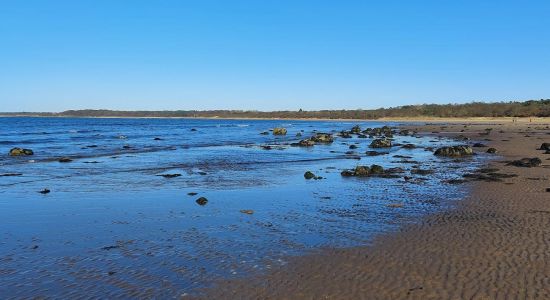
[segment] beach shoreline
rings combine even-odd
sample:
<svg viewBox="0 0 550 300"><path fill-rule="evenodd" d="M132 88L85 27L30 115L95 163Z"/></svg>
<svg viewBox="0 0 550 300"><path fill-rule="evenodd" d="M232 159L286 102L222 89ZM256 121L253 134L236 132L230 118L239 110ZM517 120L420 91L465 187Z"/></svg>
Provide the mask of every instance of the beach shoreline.
<svg viewBox="0 0 550 300"><path fill-rule="evenodd" d="M507 297L527 299L550 299L550 226L550 195L547 190L550 186L550 170L549 155L538 149L543 142L550 142L548 123L514 122L510 121L492 125L490 134L486 136L487 122L472 126L473 120L455 120L451 122L418 126L408 124L401 128L417 130L422 134L455 138L460 135L483 143L498 150L499 157L488 163L487 168L493 168L511 177L496 181L477 181L463 185L472 192L466 198L456 204L454 209L427 216L417 224L405 226L400 232L385 234L376 238L371 245L344 249L324 249L310 255L292 258L286 266L266 274L250 278L223 281L201 294L205 298L272 299L498 299ZM541 166L530 168L511 166L506 162L526 158L538 157L543 161ZM485 146L475 151L486 151Z"/></svg>

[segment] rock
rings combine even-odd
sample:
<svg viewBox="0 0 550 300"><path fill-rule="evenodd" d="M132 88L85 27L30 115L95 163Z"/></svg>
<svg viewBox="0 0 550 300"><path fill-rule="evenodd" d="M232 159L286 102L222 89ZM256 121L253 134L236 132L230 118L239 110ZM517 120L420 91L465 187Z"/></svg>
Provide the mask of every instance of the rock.
<svg viewBox="0 0 550 300"><path fill-rule="evenodd" d="M474 155L473 150L470 146L464 145L460 145L456 146L444 147L439 148L435 151L434 155L438 156L457 157L470 155Z"/></svg>
<svg viewBox="0 0 550 300"><path fill-rule="evenodd" d="M315 145L315 142L309 139L306 139L302 140L297 143L292 143L291 146L306 147L311 147Z"/></svg>
<svg viewBox="0 0 550 300"><path fill-rule="evenodd" d="M349 146L349 149L357 149L358 148L357 145L353 145L353 144Z"/></svg>
<svg viewBox="0 0 550 300"><path fill-rule="evenodd" d="M125 145L121 148L126 149L131 149L131 146L129 145Z"/></svg>
<svg viewBox="0 0 550 300"><path fill-rule="evenodd" d="M487 146L481 143L474 143L472 147L487 147Z"/></svg>
<svg viewBox="0 0 550 300"><path fill-rule="evenodd" d="M194 192L191 192L187 193L187 195L192 196L194 196L198 194L199 193Z"/></svg>
<svg viewBox="0 0 550 300"><path fill-rule="evenodd" d="M301 137L302 135L301 131L300 133L299 131L297 134L296 132L296 137Z"/></svg>
<svg viewBox="0 0 550 300"><path fill-rule="evenodd" d="M384 152L374 151L370 150L372 151L366 151L366 155L368 156L372 156L387 155L388 153L389 152Z"/></svg>
<svg viewBox="0 0 550 300"><path fill-rule="evenodd" d="M158 141L162 140L162 138L156 137L152 140Z"/></svg>
<svg viewBox="0 0 550 300"><path fill-rule="evenodd" d="M58 162L62 163L66 163L74 161L71 158L67 157L63 157L59 159Z"/></svg>
<svg viewBox="0 0 550 300"><path fill-rule="evenodd" d="M264 132L259 133L262 135L269 135L269 132L268 131L264 131Z"/></svg>
<svg viewBox="0 0 550 300"><path fill-rule="evenodd" d="M40 191L38 192L42 194L47 194L51 192L49 189L46 188Z"/></svg>
<svg viewBox="0 0 550 300"><path fill-rule="evenodd" d="M355 134L359 134L361 133L361 129L359 125L355 125L351 130L351 133Z"/></svg>
<svg viewBox="0 0 550 300"><path fill-rule="evenodd" d="M24 174L20 173L2 173L4 174L0 174L0 177L6 177L17 176L21 176Z"/></svg>
<svg viewBox="0 0 550 300"><path fill-rule="evenodd" d="M267 145L262 145L261 148L265 150L272 150L273 148L271 146Z"/></svg>
<svg viewBox="0 0 550 300"><path fill-rule="evenodd" d="M498 153L497 152L496 148L490 148L485 152L492 154Z"/></svg>
<svg viewBox="0 0 550 300"><path fill-rule="evenodd" d="M545 150L550 151L550 143L542 143L539 149L540 150Z"/></svg>
<svg viewBox="0 0 550 300"><path fill-rule="evenodd" d="M425 169L412 169L411 172L411 174L426 175L433 174L434 172L433 170Z"/></svg>
<svg viewBox="0 0 550 300"><path fill-rule="evenodd" d="M402 208L404 205L401 203L395 203L393 204L387 204L386 206L390 208Z"/></svg>
<svg viewBox="0 0 550 300"><path fill-rule="evenodd" d="M34 154L32 150L30 149L19 148L15 147L17 148L13 148L9 151L9 155L12 156L27 156L32 155Z"/></svg>
<svg viewBox="0 0 550 300"><path fill-rule="evenodd" d="M348 177L355 176L355 172L351 170L345 170L341 172L341 176Z"/></svg>
<svg viewBox="0 0 550 300"><path fill-rule="evenodd" d="M278 128L274 128L273 131L273 135L286 135L287 133L287 129L285 128L280 127Z"/></svg>
<svg viewBox="0 0 550 300"><path fill-rule="evenodd" d="M361 138L368 138L368 136L363 134L360 134L356 137Z"/></svg>
<svg viewBox="0 0 550 300"><path fill-rule="evenodd" d="M166 178L173 178L181 176L181 174L177 173L173 173L175 174L161 174L156 176L160 176Z"/></svg>
<svg viewBox="0 0 550 300"><path fill-rule="evenodd" d="M304 178L308 180L316 178L315 174L310 171L306 171L304 174Z"/></svg>
<svg viewBox="0 0 550 300"><path fill-rule="evenodd" d="M391 140L385 139L374 139L369 146L371 148L387 148L392 146Z"/></svg>
<svg viewBox="0 0 550 300"><path fill-rule="evenodd" d="M370 173L370 168L366 166L357 166L354 171L354 175L357 176L368 176Z"/></svg>
<svg viewBox="0 0 550 300"><path fill-rule="evenodd" d="M373 164L370 168L370 173L373 174L383 174L384 172L384 170L382 166Z"/></svg>
<svg viewBox="0 0 550 300"><path fill-rule="evenodd" d="M197 129L193 128L189 130L193 132L197 131Z"/></svg>
<svg viewBox="0 0 550 300"><path fill-rule="evenodd" d="M310 140L316 143L323 143L327 144L335 142L333 137L332 134L324 133L316 133L315 135L310 138Z"/></svg>
<svg viewBox="0 0 550 300"><path fill-rule="evenodd" d="M540 166L542 163L541 159L537 158L524 158L522 159L513 161L507 164L510 165L520 167L530 167L528 168Z"/></svg>
<svg viewBox="0 0 550 300"><path fill-rule="evenodd" d="M241 213L251 215L255 212L252 210L240 210Z"/></svg>
<svg viewBox="0 0 550 300"><path fill-rule="evenodd" d="M402 146L402 148L407 149L415 149L416 147L416 145L412 144L408 143L410 144L406 144Z"/></svg>
<svg viewBox="0 0 550 300"><path fill-rule="evenodd" d="M345 131L341 131L338 135L343 138L352 138L351 134L349 132Z"/></svg>
<svg viewBox="0 0 550 300"><path fill-rule="evenodd" d="M546 192L550 192L550 188L546 188Z"/></svg>
<svg viewBox="0 0 550 300"><path fill-rule="evenodd" d="M207 204L208 200L205 197L201 197L197 199L196 202L199 205L203 206Z"/></svg>

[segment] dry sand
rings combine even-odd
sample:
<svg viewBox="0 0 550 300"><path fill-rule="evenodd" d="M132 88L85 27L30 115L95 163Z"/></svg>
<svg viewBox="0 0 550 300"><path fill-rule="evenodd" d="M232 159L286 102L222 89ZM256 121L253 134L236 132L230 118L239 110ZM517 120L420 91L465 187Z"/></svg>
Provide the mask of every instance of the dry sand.
<svg viewBox="0 0 550 300"><path fill-rule="evenodd" d="M550 193L545 190L550 187L550 155L536 149L544 142L550 142L550 131L545 124L513 123L508 122L496 124L485 122L465 128L461 121L441 129L441 125L429 125L418 127L420 132L451 136L462 134L476 140L491 139L483 142L498 149L501 157L490 163L488 167L499 168L499 172L517 174L518 177L505 179L501 182L479 182L463 184L464 188L470 188L472 193L452 210L428 216L417 224L406 227L400 232L379 236L371 246L337 250L323 250L318 253L291 259L287 266L267 274L240 280L225 281L206 291L205 298L214 299L550 299ZM505 165L504 161L519 159L526 157L540 157L543 162L542 166L533 168L523 168ZM489 136L478 135L487 127L495 128ZM477 152L487 148L475 148Z"/></svg>

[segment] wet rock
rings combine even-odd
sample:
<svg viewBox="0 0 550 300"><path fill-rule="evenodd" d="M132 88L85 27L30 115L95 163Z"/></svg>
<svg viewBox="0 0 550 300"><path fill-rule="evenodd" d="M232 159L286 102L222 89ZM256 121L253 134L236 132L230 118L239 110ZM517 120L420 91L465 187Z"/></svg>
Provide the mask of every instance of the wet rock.
<svg viewBox="0 0 550 300"><path fill-rule="evenodd" d="M156 176L160 176L166 178L173 178L181 176L183 174L176 173L172 173L174 174L161 174Z"/></svg>
<svg viewBox="0 0 550 300"><path fill-rule="evenodd" d="M368 138L368 136L363 134L360 134L356 137L361 138Z"/></svg>
<svg viewBox="0 0 550 300"><path fill-rule="evenodd" d="M304 178L308 180L316 178L315 174L310 171L306 171L304 174Z"/></svg>
<svg viewBox="0 0 550 300"><path fill-rule="evenodd" d="M353 145L353 144L349 146L349 149L356 149L359 147L357 145Z"/></svg>
<svg viewBox="0 0 550 300"><path fill-rule="evenodd" d="M187 195L192 196L194 196L198 194L199 193L194 192L191 192L187 193Z"/></svg>
<svg viewBox="0 0 550 300"><path fill-rule="evenodd" d="M267 145L262 145L261 148L265 150L272 150L273 148L271 146Z"/></svg>
<svg viewBox="0 0 550 300"><path fill-rule="evenodd" d="M487 147L487 146L481 143L474 143L472 147Z"/></svg>
<svg viewBox="0 0 550 300"><path fill-rule="evenodd" d="M522 159L513 161L507 164L510 165L520 167L530 167L528 168L540 166L542 163L541 159L537 158L524 158Z"/></svg>
<svg viewBox="0 0 550 300"><path fill-rule="evenodd" d="M240 210L241 213L250 215L254 214L254 210Z"/></svg>
<svg viewBox="0 0 550 300"><path fill-rule="evenodd" d="M351 133L355 134L359 134L361 133L361 129L359 125L355 125L351 130Z"/></svg>
<svg viewBox="0 0 550 300"><path fill-rule="evenodd" d="M32 155L34 154L32 150L30 149L19 148L15 147L17 148L13 148L9 151L9 155L12 156L27 156Z"/></svg>
<svg viewBox="0 0 550 300"><path fill-rule="evenodd" d="M58 158L58 162L62 163L66 163L74 161L71 158L67 157L63 157L59 159Z"/></svg>
<svg viewBox="0 0 550 300"><path fill-rule="evenodd" d="M259 133L262 135L269 135L269 132L268 131L264 131L264 132Z"/></svg>
<svg viewBox="0 0 550 300"><path fill-rule="evenodd" d="M164 139L157 137L156 137L152 140L159 141Z"/></svg>
<svg viewBox="0 0 550 300"><path fill-rule="evenodd" d="M383 174L384 172L384 171L383 167L379 165L378 165L375 164L371 165L370 169L370 173L373 174Z"/></svg>
<svg viewBox="0 0 550 300"><path fill-rule="evenodd" d="M300 133L299 131L297 134L296 132L296 137L301 137L302 135L301 131Z"/></svg>
<svg viewBox="0 0 550 300"><path fill-rule="evenodd" d="M386 207L393 208L402 208L404 205L401 203L394 203L392 204L387 204Z"/></svg>
<svg viewBox="0 0 550 300"><path fill-rule="evenodd" d="M193 128L191 129L190 130L190 131L195 132L197 131L197 129Z"/></svg>
<svg viewBox="0 0 550 300"><path fill-rule="evenodd" d="M197 199L196 202L199 205L203 206L207 204L208 200L205 197L201 197Z"/></svg>
<svg viewBox="0 0 550 300"><path fill-rule="evenodd" d="M129 145L125 145L121 148L126 149L131 149L131 146Z"/></svg>
<svg viewBox="0 0 550 300"><path fill-rule="evenodd" d="M545 150L550 151L550 143L542 143L539 149L540 150Z"/></svg>
<svg viewBox="0 0 550 300"><path fill-rule="evenodd" d="M374 164L370 166L358 166L354 169L350 170L345 170L341 172L341 176L346 177L369 177L371 176L387 178L396 178L400 176L393 174L401 171L397 169L386 170L381 166Z"/></svg>
<svg viewBox="0 0 550 300"><path fill-rule="evenodd" d="M40 191L38 192L42 194L47 194L51 192L49 189L46 188Z"/></svg>
<svg viewBox="0 0 550 300"><path fill-rule="evenodd" d="M461 184L467 182L466 180L460 179L452 179L445 181L446 183L451 184Z"/></svg>
<svg viewBox="0 0 550 300"><path fill-rule="evenodd" d="M279 128L274 128L273 131L273 135L285 135L287 134L287 130L286 128L278 127Z"/></svg>
<svg viewBox="0 0 550 300"><path fill-rule="evenodd" d="M391 140L385 139L374 139L369 146L371 148L387 148L392 146Z"/></svg>
<svg viewBox="0 0 550 300"><path fill-rule="evenodd" d="M297 143L292 143L291 146L306 147L311 147L315 145L315 142L309 139L306 139L302 140Z"/></svg>
<svg viewBox="0 0 550 300"><path fill-rule="evenodd" d="M408 143L410 144L404 144L402 147L402 148L407 149L415 149L416 147L416 145L412 144Z"/></svg>
<svg viewBox="0 0 550 300"><path fill-rule="evenodd" d="M439 148L435 151L434 155L438 156L457 157L465 156L470 155L474 155L473 150L470 146L464 145L459 145L457 146L443 147Z"/></svg>
<svg viewBox="0 0 550 300"><path fill-rule="evenodd" d="M384 152L374 151L370 150L372 151L366 151L366 155L369 156L374 156L387 155L388 153L389 152Z"/></svg>
<svg viewBox="0 0 550 300"><path fill-rule="evenodd" d="M490 148L485 152L492 154L494 154L498 152L496 148Z"/></svg>
<svg viewBox="0 0 550 300"><path fill-rule="evenodd" d="M316 133L315 135L310 138L310 140L316 143L320 143L329 144L334 142L334 138L333 138L332 134L324 133Z"/></svg>
<svg viewBox="0 0 550 300"><path fill-rule="evenodd" d="M352 138L351 134L349 134L351 133L346 131L342 131L337 135L343 138Z"/></svg>

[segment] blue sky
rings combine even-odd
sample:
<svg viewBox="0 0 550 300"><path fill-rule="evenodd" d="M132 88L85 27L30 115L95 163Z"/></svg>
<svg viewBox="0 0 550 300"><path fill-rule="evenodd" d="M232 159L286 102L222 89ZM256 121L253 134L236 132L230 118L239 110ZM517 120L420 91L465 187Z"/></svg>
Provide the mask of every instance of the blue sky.
<svg viewBox="0 0 550 300"><path fill-rule="evenodd" d="M291 109L350 109L413 104L550 98L550 1L420 1L359 1L253 0L141 1L137 0L79 1L24 1L0 0L0 111L53 111L87 108L172 110L177 109L249 109L268 110Z"/></svg>

